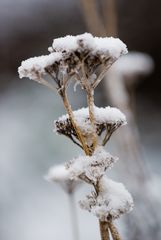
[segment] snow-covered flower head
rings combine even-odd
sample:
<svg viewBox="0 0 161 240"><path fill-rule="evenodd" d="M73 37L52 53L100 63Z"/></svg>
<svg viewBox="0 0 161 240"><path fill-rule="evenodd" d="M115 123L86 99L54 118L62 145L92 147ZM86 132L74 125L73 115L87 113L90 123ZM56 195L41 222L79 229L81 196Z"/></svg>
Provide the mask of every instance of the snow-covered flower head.
<svg viewBox="0 0 161 240"><path fill-rule="evenodd" d="M130 212L133 208L133 200L131 195L126 189L122 183L119 183L112 180L104 176L100 181L99 184L99 192L98 196L97 194L93 192L89 195L87 195L86 199L82 201L80 201L80 205L82 208L91 212L96 216L102 221L108 221L113 220L118 218L123 214Z"/></svg>
<svg viewBox="0 0 161 240"><path fill-rule="evenodd" d="M126 118L124 114L118 109L116 108L108 107L102 108L94 107L94 114L95 118L96 132L98 136L102 137L101 142L102 145L105 145L114 131L121 126L126 124ZM73 111L74 117L77 124L85 138L89 147L92 143L91 142L91 136L93 132L93 129L90 122L89 116L89 112L88 108L83 108L76 111ZM54 129L58 134L62 134L72 139L76 138L78 141L78 137L76 132L68 115L69 114L65 115L64 115L54 122ZM104 134L105 132L105 136L103 136Z"/></svg>
<svg viewBox="0 0 161 240"><path fill-rule="evenodd" d="M24 61L22 61L21 65L18 69L19 74L20 78L27 77L32 80L39 80L50 71L50 68L52 68L56 70L57 66L60 61L62 57L62 54L60 53L50 53L52 54L36 57L30 58Z"/></svg>
<svg viewBox="0 0 161 240"><path fill-rule="evenodd" d="M52 167L51 167L48 172L48 173L45 177L46 180L51 182L55 182L59 183L66 192L70 193L74 192L74 191L80 182L78 179L71 179L70 172L66 169L64 165L57 165Z"/></svg>
<svg viewBox="0 0 161 240"><path fill-rule="evenodd" d="M102 79L104 74L111 65L122 55L127 53L127 49L125 44L121 40L110 37L101 38L95 37L88 33L85 33L80 35L74 36L69 36L58 38L53 41L52 47L49 47L50 54L43 56L30 58L26 61L22 61L21 65L18 70L20 78L27 77L51 88L56 88L61 95L61 90L67 86L69 80L75 80L80 84L82 88L86 89L86 81L91 87L95 88ZM48 79L44 78L47 74L55 82L48 83Z"/></svg>
<svg viewBox="0 0 161 240"><path fill-rule="evenodd" d="M92 156L80 156L70 161L67 165L68 170L73 180L74 179L79 179L79 178L87 182L88 183L96 185L101 178L105 173L106 170L111 168L113 165L118 159L117 157L114 157L103 149L104 148L100 146L96 148Z"/></svg>

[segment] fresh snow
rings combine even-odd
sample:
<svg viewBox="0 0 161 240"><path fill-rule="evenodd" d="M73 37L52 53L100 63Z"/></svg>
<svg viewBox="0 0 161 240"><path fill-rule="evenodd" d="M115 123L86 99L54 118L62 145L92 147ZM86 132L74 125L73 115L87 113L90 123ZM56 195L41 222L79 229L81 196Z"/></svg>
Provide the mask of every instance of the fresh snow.
<svg viewBox="0 0 161 240"><path fill-rule="evenodd" d="M127 54L128 50L127 51L127 47L119 38L107 37L104 38L100 37L95 37L94 40L96 44L95 52L105 53L107 54L108 52L110 56L117 59L118 58L122 55Z"/></svg>
<svg viewBox="0 0 161 240"><path fill-rule="evenodd" d="M79 156L79 157L72 160L67 164L68 168L69 171L72 179L76 179L80 178L86 180L87 180L88 183L96 184L99 179L104 175L106 170L111 168L113 165L118 159L117 157L114 157L104 150L102 146L98 146L92 156Z"/></svg>
<svg viewBox="0 0 161 240"><path fill-rule="evenodd" d="M45 68L53 65L56 62L61 60L62 54L60 53L52 53L48 55L44 55L37 57L33 57L28 59L24 61L22 61L21 65L18 69L19 74L20 78L27 77L30 79L34 80L39 79L44 75L46 74Z"/></svg>
<svg viewBox="0 0 161 240"><path fill-rule="evenodd" d="M122 214L130 212L133 208L133 200L131 195L126 189L122 183L119 183L112 180L104 176L99 182L99 195L97 196L96 194L92 193L86 197L86 199L80 202L81 207L91 212L98 217L101 221L106 221L112 218L113 219L119 218Z"/></svg>
<svg viewBox="0 0 161 240"><path fill-rule="evenodd" d="M126 123L126 118L124 114L118 109L110 106L106 107L105 108L101 107L100 108L95 106L94 109L94 113L96 124L104 124L102 123L109 124L116 124L125 125ZM81 109L74 111L73 112L75 119L75 120L77 124L80 128L83 133L87 134L87 133L89 134L94 131L93 130L89 118L89 109L87 108L81 108ZM61 116L59 119L54 122L54 129L55 131L59 130L56 125L57 122L61 122L65 124L69 118L68 114Z"/></svg>
<svg viewBox="0 0 161 240"><path fill-rule="evenodd" d="M47 176L45 177L46 179L47 180L51 182L56 181L54 182L67 181L70 179L70 174L68 170L66 169L64 165L57 165L52 167L51 167L48 172Z"/></svg>
<svg viewBox="0 0 161 240"><path fill-rule="evenodd" d="M59 183L64 190L69 193L72 193L80 183L81 182L77 179L71 179L71 177L70 173L66 168L64 165L58 165L51 167L48 172L48 173L45 177L46 180L50 182L54 182Z"/></svg>
<svg viewBox="0 0 161 240"><path fill-rule="evenodd" d="M128 53L127 52L127 48L126 46L120 39L111 37L107 37L103 38L99 37L94 37L89 33L85 33L80 35L74 36L69 35L60 38L54 39L52 46L53 47L48 50L52 51L50 50L53 48L54 51L58 51L73 52L77 50L81 51L82 50L88 50L92 53L95 54L99 53L100 54L107 55L115 59L116 57L116 59L120 57L120 55Z"/></svg>
<svg viewBox="0 0 161 240"><path fill-rule="evenodd" d="M52 66L55 62L62 60L65 65L58 66L59 73L63 71L62 66L65 67L69 66L71 72L75 67L73 64L80 66L80 62L81 62L88 56L91 62L90 62L89 68L94 65L95 57L100 60L99 66L102 64L107 65L108 62L110 67L113 62L117 60L120 56L127 53L127 49L125 44L119 39L110 37L110 38L106 37L104 38L98 37L94 37L89 33L85 33L80 35L74 36L69 36L54 39L52 46L48 48L50 54L48 55L30 58L24 61L22 61L21 65L18 69L19 74L20 78L27 77L33 80L38 81L42 80L41 83L43 83L42 77L47 74L46 69ZM81 59L77 58L72 58L72 54L69 60L69 53L76 53L74 52L84 53L81 55ZM53 72L55 72L54 68L49 69Z"/></svg>
<svg viewBox="0 0 161 240"><path fill-rule="evenodd" d="M66 37L61 37L53 40L52 48L56 51L63 51L70 52L75 51L80 47L79 42L82 38L84 44L83 48L89 48L93 49L94 47L95 46L91 44L94 44L93 40L93 36L91 34L87 33L84 34L75 36L70 35L64 36Z"/></svg>

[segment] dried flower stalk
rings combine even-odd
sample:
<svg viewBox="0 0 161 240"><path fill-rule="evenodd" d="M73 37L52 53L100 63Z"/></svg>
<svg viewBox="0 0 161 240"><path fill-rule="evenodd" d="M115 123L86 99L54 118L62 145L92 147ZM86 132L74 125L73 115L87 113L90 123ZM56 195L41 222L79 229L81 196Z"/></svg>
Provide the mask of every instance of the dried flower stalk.
<svg viewBox="0 0 161 240"><path fill-rule="evenodd" d="M110 240L109 231L108 227L108 223L106 222L99 221L100 228L101 238L103 240Z"/></svg>
<svg viewBox="0 0 161 240"><path fill-rule="evenodd" d="M91 194L87 195L87 199L81 202L81 207L91 212L99 218L101 238L103 240L109 240L109 229L114 240L120 239L117 231L112 224L112 221L121 215L132 210L133 204L132 197L121 183L117 183L105 177L105 172L111 168L116 159L104 150L103 147L108 141L114 131L119 127L126 124L126 117L117 109L108 107L106 108L97 108L94 104L94 91L104 76L111 65L123 54L127 53L126 45L122 43L119 39L94 37L90 34L86 34L75 36L68 36L54 40L52 47L49 48L50 53L49 55L31 59L24 61L19 69L20 77L28 77L43 84L51 89L55 88L62 99L67 115L62 117L55 122L55 131L64 135L71 139L76 144L82 148L86 156L81 156L67 164L67 169L71 175L71 179L75 180L80 179L93 186L94 190ZM74 80L86 92L88 108L79 110L74 112L68 100L67 92L68 84ZM44 77L48 74L52 79L53 83ZM105 131L103 139L99 139Z"/></svg>

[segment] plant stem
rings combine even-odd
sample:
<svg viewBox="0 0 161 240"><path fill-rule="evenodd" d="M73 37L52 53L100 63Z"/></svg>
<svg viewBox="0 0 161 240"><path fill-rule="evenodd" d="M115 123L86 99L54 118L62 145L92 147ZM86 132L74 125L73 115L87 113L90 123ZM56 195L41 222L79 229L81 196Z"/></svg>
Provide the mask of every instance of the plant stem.
<svg viewBox="0 0 161 240"><path fill-rule="evenodd" d="M89 110L89 116L90 120L93 130L93 150L95 150L95 148L97 145L97 141L96 128L95 123L94 108L94 93L93 89L91 90L92 89L88 89L87 94L87 99Z"/></svg>
<svg viewBox="0 0 161 240"><path fill-rule="evenodd" d="M72 228L73 236L73 240L79 240L79 236L78 223L76 208L74 197L74 193L70 193L68 194L69 198L70 211L71 219Z"/></svg>
<svg viewBox="0 0 161 240"><path fill-rule="evenodd" d="M107 222L99 221L100 231L101 236L101 240L110 240L109 232L108 227L108 223Z"/></svg>
<svg viewBox="0 0 161 240"><path fill-rule="evenodd" d="M108 224L108 226L110 230L113 240L121 240L120 234L119 233L117 229L112 222L113 221L109 221Z"/></svg>
<svg viewBox="0 0 161 240"><path fill-rule="evenodd" d="M74 115L70 104L67 97L65 90L62 95L63 100L65 108L66 108L68 114L73 126L75 130L82 145L84 152L85 150L86 155L90 155L89 152L87 145L85 144L85 140L82 134L80 129L77 125L74 119Z"/></svg>

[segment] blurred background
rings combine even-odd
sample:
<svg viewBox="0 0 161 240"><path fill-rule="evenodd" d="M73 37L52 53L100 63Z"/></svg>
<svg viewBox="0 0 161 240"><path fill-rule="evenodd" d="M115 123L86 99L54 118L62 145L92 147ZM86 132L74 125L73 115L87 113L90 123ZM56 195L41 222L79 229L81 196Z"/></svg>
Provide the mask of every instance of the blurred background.
<svg viewBox="0 0 161 240"><path fill-rule="evenodd" d="M134 1L122 0L102 0L98 1L90 0L53 0L27 0L0 0L0 147L0 240L33 240L72 239L71 222L68 206L69 201L68 197L58 185L50 184L44 180L43 176L47 173L49 167L69 160L80 153L80 150L64 137L55 135L52 130L53 120L58 118L64 111L63 105L59 98L47 89L27 79L19 80L17 69L23 59L48 53L47 48L51 45L54 38L70 34L74 35L83 33L87 31L99 36L117 36L127 44L130 53L128 57L114 65L100 85L96 92L96 105L101 106L109 105L118 107L126 114L129 125L119 130L112 138L107 148L112 154L120 156L120 161L112 170L110 174L116 180L123 182L134 196L135 204L135 210L118 221L119 229L124 239L135 240L161 240L161 234L161 129L161 67L161 2L157 0L138 0ZM80 239L99 239L99 232L97 220L87 212L81 211L77 205ZM73 110L86 105L85 96L79 91L75 92L71 91L70 98L73 103ZM83 185L76 193L76 201L83 198L88 189Z"/></svg>

